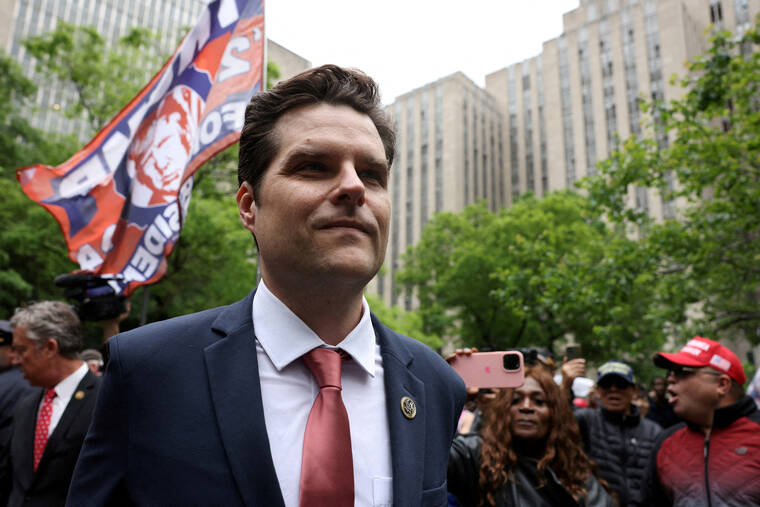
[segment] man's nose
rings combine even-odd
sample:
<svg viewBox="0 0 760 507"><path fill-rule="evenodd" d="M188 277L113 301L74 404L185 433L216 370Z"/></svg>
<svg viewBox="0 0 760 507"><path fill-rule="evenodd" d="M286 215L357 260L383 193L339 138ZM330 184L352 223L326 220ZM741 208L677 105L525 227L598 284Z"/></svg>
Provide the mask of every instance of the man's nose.
<svg viewBox="0 0 760 507"><path fill-rule="evenodd" d="M347 162L342 165L338 174L338 184L334 198L336 202L348 201L357 205L363 205L364 201L366 188L353 163Z"/></svg>

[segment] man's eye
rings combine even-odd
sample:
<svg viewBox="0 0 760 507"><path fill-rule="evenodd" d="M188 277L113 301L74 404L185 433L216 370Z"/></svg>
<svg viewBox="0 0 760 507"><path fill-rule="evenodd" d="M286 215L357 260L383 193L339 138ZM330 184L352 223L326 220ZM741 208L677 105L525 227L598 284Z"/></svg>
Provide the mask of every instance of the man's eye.
<svg viewBox="0 0 760 507"><path fill-rule="evenodd" d="M385 182L385 177L383 173L379 171L372 170L368 170L361 173L361 177L364 179L374 180L380 182Z"/></svg>
<svg viewBox="0 0 760 507"><path fill-rule="evenodd" d="M303 164L298 168L302 171L317 172L322 172L326 170L326 165L316 162L310 162Z"/></svg>

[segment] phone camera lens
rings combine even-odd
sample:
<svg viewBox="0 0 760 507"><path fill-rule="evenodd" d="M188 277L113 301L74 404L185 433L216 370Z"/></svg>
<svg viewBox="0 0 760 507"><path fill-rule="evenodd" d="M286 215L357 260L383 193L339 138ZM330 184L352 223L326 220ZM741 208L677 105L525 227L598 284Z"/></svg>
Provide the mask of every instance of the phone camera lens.
<svg viewBox="0 0 760 507"><path fill-rule="evenodd" d="M519 354L513 352L507 353L503 355L503 365L504 369L510 371L519 370L520 366L520 359Z"/></svg>

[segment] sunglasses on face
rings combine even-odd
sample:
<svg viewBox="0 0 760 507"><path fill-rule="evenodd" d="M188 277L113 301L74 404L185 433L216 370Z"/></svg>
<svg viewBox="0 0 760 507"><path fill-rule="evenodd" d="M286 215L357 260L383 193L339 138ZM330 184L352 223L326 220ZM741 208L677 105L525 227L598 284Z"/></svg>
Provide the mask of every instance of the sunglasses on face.
<svg viewBox="0 0 760 507"><path fill-rule="evenodd" d="M675 379L679 380L687 378L701 371L719 377L720 373L711 369L707 368L699 367L692 367L676 365L672 365L669 369L667 373L668 378L671 374Z"/></svg>

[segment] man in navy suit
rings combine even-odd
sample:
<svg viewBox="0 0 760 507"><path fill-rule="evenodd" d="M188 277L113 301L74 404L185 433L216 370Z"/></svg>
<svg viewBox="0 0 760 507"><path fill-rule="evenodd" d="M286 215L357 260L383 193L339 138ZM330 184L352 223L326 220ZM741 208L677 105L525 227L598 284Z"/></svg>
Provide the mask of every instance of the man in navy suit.
<svg viewBox="0 0 760 507"><path fill-rule="evenodd" d="M0 505L17 506L62 506L65 502L69 485L80 450L91 420L100 379L91 373L86 365L77 355L82 346L79 318L67 303L55 301L43 301L17 309L10 321L13 332L13 363L19 365L24 376L35 389L16 405L10 430L10 445L0 461Z"/></svg>
<svg viewBox="0 0 760 507"><path fill-rule="evenodd" d="M346 485L351 494L337 493L343 505L445 506L448 451L465 396L463 382L438 355L419 342L391 331L371 315L362 291L384 262L390 213L388 178L394 155L395 133L381 106L376 84L363 73L330 65L312 69L253 97L247 108L240 144L238 205L241 221L254 235L258 248L262 279L257 289L239 303L146 326L110 339L110 357L94 416L71 486L68 505L230 505L283 506L338 505L325 499ZM306 445L312 426L312 406L338 384L340 411L348 414L346 430ZM339 359L338 380L318 381L310 357L319 350ZM332 449L349 445L348 468L339 473ZM315 483L320 494L308 496Z"/></svg>

